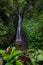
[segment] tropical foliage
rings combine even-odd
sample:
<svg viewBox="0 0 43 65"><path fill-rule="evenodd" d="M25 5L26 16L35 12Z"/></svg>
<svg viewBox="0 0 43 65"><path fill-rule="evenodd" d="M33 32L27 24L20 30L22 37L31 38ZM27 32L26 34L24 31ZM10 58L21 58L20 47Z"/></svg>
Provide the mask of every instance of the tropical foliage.
<svg viewBox="0 0 43 65"><path fill-rule="evenodd" d="M24 64L29 65L37 65L35 64L39 65L43 60L43 54L42 50L38 50L32 49L24 51L16 50L16 48L14 47L8 47L7 50L2 50L1 48L0 53L0 58L2 58L5 63L5 64L3 65L15 65L13 64L18 65L26 65ZM5 62L5 61L6 61L7 62ZM39 64L39 62L40 62L40 63Z"/></svg>
<svg viewBox="0 0 43 65"><path fill-rule="evenodd" d="M11 14L13 7L13 0L0 0L0 48L4 48L2 47L6 45L6 42L8 46L8 42L10 45L10 41L13 39L15 32L13 20Z"/></svg>
<svg viewBox="0 0 43 65"><path fill-rule="evenodd" d="M17 51L15 47L9 47L5 50L0 50L0 55L1 53L0 58L2 58L5 63L5 61L7 62L3 65L12 65L16 63L17 64L23 64L18 60L18 56L21 55L22 52L18 50Z"/></svg>
<svg viewBox="0 0 43 65"><path fill-rule="evenodd" d="M1 64L6 65L43 65L43 0L0 0L0 64L3 65ZM17 26L18 22L18 17L19 19L18 15L20 14L21 15L22 23L21 22L22 26L21 25L22 31L20 32L24 34L23 35L27 42L28 46L26 50L21 50L23 51L17 50L17 47L19 47L19 43L17 42L15 42L15 38L14 40L16 33ZM15 44L16 48L14 46ZM14 44L13 42L14 41ZM11 44L13 45L10 45Z"/></svg>
<svg viewBox="0 0 43 65"><path fill-rule="evenodd" d="M30 48L43 48L43 29L42 31L43 25L43 18L42 20L43 16L43 13L42 13L38 16L38 20L34 20L34 18L29 19L25 18L23 20L22 27L23 33L26 33L23 35L27 36L25 37L27 41Z"/></svg>
<svg viewBox="0 0 43 65"><path fill-rule="evenodd" d="M43 5L42 7L43 3L42 5L42 0L37 0L39 1L34 0L34 2L33 2L30 0L32 2L28 5L29 7L28 6L24 13L25 16L24 17L22 21L22 29L23 33L26 33L24 35L27 41L29 47L27 48L38 48L43 49L43 29L42 31L43 27ZM28 2L29 2L29 1L28 0Z"/></svg>

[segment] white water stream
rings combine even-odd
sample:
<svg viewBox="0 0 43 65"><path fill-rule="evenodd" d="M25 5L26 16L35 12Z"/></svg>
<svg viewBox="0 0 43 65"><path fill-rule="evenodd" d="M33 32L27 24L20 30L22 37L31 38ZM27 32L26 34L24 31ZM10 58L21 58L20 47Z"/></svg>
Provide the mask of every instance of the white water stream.
<svg viewBox="0 0 43 65"><path fill-rule="evenodd" d="M21 40L21 17L19 13L19 16L18 25L17 29L16 40L18 42L22 41Z"/></svg>

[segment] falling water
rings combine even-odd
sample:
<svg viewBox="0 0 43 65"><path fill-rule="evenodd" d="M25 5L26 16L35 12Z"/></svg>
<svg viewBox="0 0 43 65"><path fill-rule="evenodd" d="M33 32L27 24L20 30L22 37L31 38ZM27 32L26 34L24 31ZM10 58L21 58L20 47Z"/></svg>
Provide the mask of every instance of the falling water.
<svg viewBox="0 0 43 65"><path fill-rule="evenodd" d="M19 42L21 41L21 17L19 13L19 16L18 25L16 37L16 41Z"/></svg>
<svg viewBox="0 0 43 65"><path fill-rule="evenodd" d="M25 40L21 32L21 17L19 13L19 17L17 30L16 39L16 43L20 46L17 46L17 49L22 49L20 50L26 49L26 45L27 45Z"/></svg>

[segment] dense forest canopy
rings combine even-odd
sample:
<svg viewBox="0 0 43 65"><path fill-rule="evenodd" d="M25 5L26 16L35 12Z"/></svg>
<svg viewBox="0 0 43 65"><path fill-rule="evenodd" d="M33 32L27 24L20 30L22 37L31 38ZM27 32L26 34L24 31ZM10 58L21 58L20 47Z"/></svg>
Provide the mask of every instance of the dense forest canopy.
<svg viewBox="0 0 43 65"><path fill-rule="evenodd" d="M43 0L0 0L0 64L3 65L1 64L6 65L43 65ZM19 32L17 37L19 38L19 34L20 32L21 36L23 39L22 44L20 40L19 42L17 41L16 40L16 36L19 29ZM18 27L18 22L20 24ZM28 46L24 45L26 43L27 45ZM24 42L25 39L25 43ZM22 48L23 46L23 50ZM20 39L21 41L21 38Z"/></svg>
<svg viewBox="0 0 43 65"><path fill-rule="evenodd" d="M35 46L36 48L36 46L40 47L41 44L43 48L43 0L0 0L0 43L2 47L3 43L5 44L6 43L10 43L11 41L14 37L16 33L15 29L16 30L17 29L18 17L19 13L20 13L22 20L22 31L24 35L25 38L26 38L27 42L29 45L27 46L31 46L31 48ZM9 31L10 31L10 32L9 33ZM1 32L2 32L2 33L1 34ZM24 33L25 33L26 34L24 34ZM3 41L2 42L2 40L3 40Z"/></svg>
<svg viewBox="0 0 43 65"><path fill-rule="evenodd" d="M13 0L0 0L0 48L2 48L6 45L6 46L9 45L11 41L14 37L15 31L13 23L13 20L11 14L13 7ZM7 43L7 45L5 44Z"/></svg>

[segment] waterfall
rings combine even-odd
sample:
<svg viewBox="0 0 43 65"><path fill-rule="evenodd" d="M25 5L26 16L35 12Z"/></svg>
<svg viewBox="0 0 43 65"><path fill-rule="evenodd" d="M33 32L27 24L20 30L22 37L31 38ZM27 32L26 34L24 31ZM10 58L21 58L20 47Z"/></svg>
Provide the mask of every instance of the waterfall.
<svg viewBox="0 0 43 65"><path fill-rule="evenodd" d="M17 42L21 41L21 17L19 13L19 15L18 25L17 29L16 40Z"/></svg>
<svg viewBox="0 0 43 65"><path fill-rule="evenodd" d="M17 44L20 45L15 48L20 49L22 50L27 48L26 40L24 38L23 34L21 32L21 17L19 13L19 17L17 30L16 38L16 42L20 42Z"/></svg>

